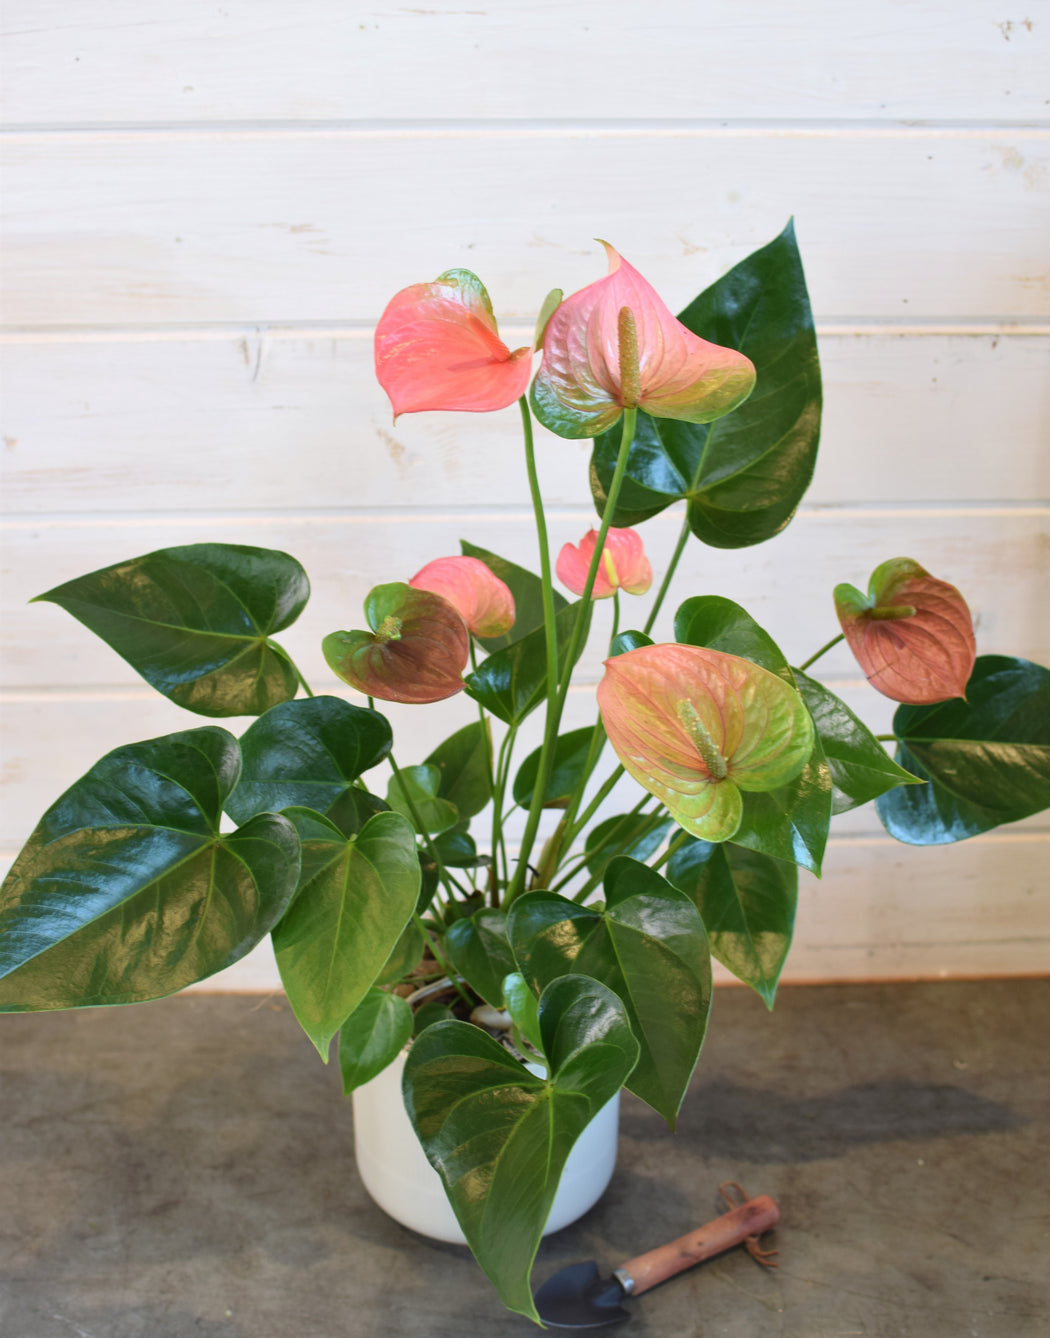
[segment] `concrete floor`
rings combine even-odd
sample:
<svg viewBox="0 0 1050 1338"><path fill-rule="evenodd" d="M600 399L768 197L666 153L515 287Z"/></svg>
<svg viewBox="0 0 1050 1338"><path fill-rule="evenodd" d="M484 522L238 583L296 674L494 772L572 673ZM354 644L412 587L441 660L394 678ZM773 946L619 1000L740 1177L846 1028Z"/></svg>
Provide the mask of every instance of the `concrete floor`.
<svg viewBox="0 0 1050 1338"><path fill-rule="evenodd" d="M718 1212L717 1185L730 1177L781 1202L780 1270L767 1273L740 1250L696 1268L633 1302L627 1333L654 1338L1027 1338L1050 1333L1050 1076L1045 1021L1050 1012L1050 980L784 989L772 1016L744 989L717 992L708 1042L675 1136L639 1101L625 1100L619 1167L605 1199L580 1222L544 1242L533 1277L537 1282L565 1263L595 1258L604 1268L689 1229ZM367 1198L353 1168L349 1104L298 1029L282 999L195 995L134 1008L0 1017L0 1333L5 1338L500 1338L537 1332L528 1322L506 1314L465 1249L428 1242L388 1220Z"/></svg>

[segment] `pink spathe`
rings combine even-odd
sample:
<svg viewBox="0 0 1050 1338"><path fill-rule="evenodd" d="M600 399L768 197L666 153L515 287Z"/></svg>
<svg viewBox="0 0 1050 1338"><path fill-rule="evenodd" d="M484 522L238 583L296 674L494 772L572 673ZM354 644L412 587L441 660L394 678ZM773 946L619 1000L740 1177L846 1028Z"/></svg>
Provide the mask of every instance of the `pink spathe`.
<svg viewBox="0 0 1050 1338"><path fill-rule="evenodd" d="M620 588L631 594L640 595L649 590L652 580L652 568L644 552L642 539L635 530L610 528L607 533L592 592L593 599L612 597ZM591 528L578 545L564 544L555 565L558 578L572 593L583 595L599 532Z"/></svg>
<svg viewBox="0 0 1050 1338"><path fill-rule="evenodd" d="M484 412L505 408L525 394L531 375L532 349L523 346L512 353L499 338L488 292L475 275L465 270L449 270L432 283L415 284L397 293L387 306L376 329L374 343L376 377L391 400L395 418L403 413L433 410Z"/></svg>
<svg viewBox="0 0 1050 1338"><path fill-rule="evenodd" d="M639 408L653 416L706 424L732 410L750 394L755 382L755 369L747 356L697 337L674 317L651 285L609 245L603 242L608 256L609 274L564 300L550 318L543 336L543 361L533 389L533 405L544 424L565 437L594 436L614 425L625 407ZM635 349L621 348L624 310L632 315Z"/></svg>
<svg viewBox="0 0 1050 1338"><path fill-rule="evenodd" d="M502 636L512 629L515 619L515 606L511 590L479 559L466 556L452 556L433 560L411 578L409 585L416 589L429 591L445 598L458 610L471 634L485 638Z"/></svg>

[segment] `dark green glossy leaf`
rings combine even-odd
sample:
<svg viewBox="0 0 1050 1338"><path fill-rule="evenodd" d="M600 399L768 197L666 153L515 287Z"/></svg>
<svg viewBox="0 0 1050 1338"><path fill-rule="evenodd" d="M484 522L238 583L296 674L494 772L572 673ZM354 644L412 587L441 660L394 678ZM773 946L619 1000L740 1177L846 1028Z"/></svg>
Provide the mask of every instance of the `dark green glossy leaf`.
<svg viewBox="0 0 1050 1338"><path fill-rule="evenodd" d="M506 724L518 724L545 699L547 686L546 631L542 626L507 648L496 652L483 661L475 672L466 676L466 692ZM578 602L563 608L556 617L558 640L558 663L563 673L566 665L569 643L581 606ZM584 635L580 641L580 652L586 639Z"/></svg>
<svg viewBox="0 0 1050 1338"><path fill-rule="evenodd" d="M426 764L436 768L439 773L438 796L454 805L462 819L468 819L481 812L492 797L491 764L491 733L487 721L477 721L462 728L447 739L424 760Z"/></svg>
<svg viewBox="0 0 1050 1338"><path fill-rule="evenodd" d="M534 1076L479 1028L454 1020L428 1028L413 1044L405 1067L404 1084L406 1107L429 1160L439 1174L471 1249L508 1308L538 1322L529 1284L531 1268L562 1171L572 1146L591 1120L619 1089L635 1064L638 1048L618 997L594 980L577 977L557 980L544 991L539 1008L540 1030L550 1069L549 1080Z"/></svg>
<svg viewBox="0 0 1050 1338"><path fill-rule="evenodd" d="M0 1012L136 1002L161 997L223 969L249 952L281 916L294 892L299 870L299 843L292 823L279 815L261 815L231 834L219 833L222 805L238 779L239 752L236 740L222 728L206 727L125 746L103 757L46 812L0 889Z"/></svg>
<svg viewBox="0 0 1050 1338"><path fill-rule="evenodd" d="M542 806L550 808L565 808L574 792L582 782L584 769L594 732L594 727L586 727L560 736L556 739L553 765ZM541 749L537 749L526 757L514 779L513 796L515 802L525 808L530 807L538 773Z"/></svg>
<svg viewBox="0 0 1050 1338"><path fill-rule="evenodd" d="M659 1112L672 1128L703 1042L711 996L710 958L704 927L694 902L653 870L634 860L620 856L609 863L605 878L605 908L584 907L550 892L529 893L515 901L508 918L508 932L522 975L540 987L563 975L582 974L604 983L623 1001L641 1049L638 1064L627 1086Z"/></svg>
<svg viewBox="0 0 1050 1338"><path fill-rule="evenodd" d="M425 947L423 934L414 918L406 923L394 947L376 980L376 985L396 984L405 980L422 959ZM417 912L421 911L417 902Z"/></svg>
<svg viewBox="0 0 1050 1338"><path fill-rule="evenodd" d="M731 838L734 843L778 859L790 861L808 869L819 877L832 815L832 787L831 774L818 736L810 757L802 771L794 780L776 789L760 793L748 792L743 794L743 814L739 828Z"/></svg>
<svg viewBox="0 0 1050 1338"><path fill-rule="evenodd" d="M490 862L488 856L478 856L475 842L469 834L457 829L452 829L435 837L434 844L444 866L454 868L463 868L484 867Z"/></svg>
<svg viewBox="0 0 1050 1338"><path fill-rule="evenodd" d="M459 817L454 805L438 797L441 775L435 766L420 765L402 768L389 781L386 799L391 809L403 815L421 835L434 836L455 826Z"/></svg>
<svg viewBox="0 0 1050 1338"><path fill-rule="evenodd" d="M786 658L773 640L740 605L726 598L715 596L701 596L686 600L677 611L675 618L675 638L677 642L711 649L745 658L777 675L795 687L794 679Z"/></svg>
<svg viewBox="0 0 1050 1338"><path fill-rule="evenodd" d="M617 635L610 644L609 653L609 658L615 657L637 648L654 644L652 638L640 631L626 631Z"/></svg>
<svg viewBox="0 0 1050 1338"><path fill-rule="evenodd" d="M338 1058L342 1075L344 1095L367 1083L390 1064L412 1037L413 1019L411 1008L403 998L380 989L371 988L339 1031Z"/></svg>
<svg viewBox="0 0 1050 1338"><path fill-rule="evenodd" d="M283 552L237 545L200 544L164 549L81 576L36 598L60 605L102 639L155 688L180 706L206 716L256 715L295 696L298 685L296 671L284 650L267 638L294 623L309 597L309 582L300 564Z"/></svg>
<svg viewBox="0 0 1050 1338"><path fill-rule="evenodd" d="M876 799L877 812L890 834L906 843L924 845L952 843L1041 811L1050 806L1050 670L1026 660L1000 656L980 656L967 686L966 697L930 706L901 706L894 716L894 730L900 741L897 762L929 783L890 791Z"/></svg>
<svg viewBox="0 0 1050 1338"><path fill-rule="evenodd" d="M270 709L249 727L240 741L243 762L241 776L225 807L235 821L242 822L257 812L275 812L291 806L306 807L325 814L352 789L355 781L389 754L392 744L391 728L383 715L331 696L321 696L283 703ZM352 798L340 807L341 818L359 817L361 801Z"/></svg>
<svg viewBox="0 0 1050 1338"><path fill-rule="evenodd" d="M682 323L701 337L746 353L757 369L756 389L740 408L709 425L693 425L669 419L653 419L641 412L613 525L631 527L686 498L690 529L702 541L718 548L737 548L760 543L782 530L791 519L813 475L820 427L821 384L814 325L792 223L777 239L747 258L709 288L679 315ZM592 492L602 512L620 444L621 423L596 439L591 465Z"/></svg>
<svg viewBox="0 0 1050 1338"><path fill-rule="evenodd" d="M460 544L462 554L482 561L511 591L515 604L515 622L509 633L496 638L476 638L489 654L504 649L544 625L542 583L539 577L499 556L461 539ZM556 613L567 606L567 601L558 591L552 591Z"/></svg>
<svg viewBox="0 0 1050 1338"><path fill-rule="evenodd" d="M916 784L916 779L892 760L878 740L841 700L824 685L795 669L795 681L808 707L825 754L832 780L832 805L834 814L849 811L902 784Z"/></svg>
<svg viewBox="0 0 1050 1338"><path fill-rule="evenodd" d="M515 1029L538 1054L542 1054L542 1038L539 1026L538 997L520 972L515 971L506 976L502 984L503 1003L512 1020Z"/></svg>
<svg viewBox="0 0 1050 1338"><path fill-rule="evenodd" d="M651 814L624 814L607 818L588 832L585 843L586 866L592 877L602 877L611 859L618 855L625 855L644 863L657 849L673 824L669 817L655 817Z"/></svg>
<svg viewBox="0 0 1050 1338"><path fill-rule="evenodd" d="M326 1062L331 1039L365 996L382 971L403 930L415 910L420 881L419 863L411 825L399 814L387 811L370 818L357 837L347 840L332 823L303 809L287 811L300 833L303 849L303 876L294 902L271 933L278 967L293 1013Z"/></svg>
<svg viewBox="0 0 1050 1338"><path fill-rule="evenodd" d="M456 920L450 927L446 936L445 945L451 964L484 1001L497 1008L502 1007L503 999L502 985L504 977L517 968L507 937L505 912L497 909L481 909L469 918Z"/></svg>
<svg viewBox="0 0 1050 1338"><path fill-rule="evenodd" d="M437 1001L432 1001L421 1005L413 1014L413 1035L417 1037L428 1028L440 1023L451 1020L454 1016L452 1010L447 1004Z"/></svg>
<svg viewBox="0 0 1050 1338"><path fill-rule="evenodd" d="M772 1008L779 976L791 944L797 899L798 872L795 865L726 843L720 845L692 839L673 853L667 869L670 881L696 902L708 933L712 954L741 980L757 992L768 1007Z"/></svg>

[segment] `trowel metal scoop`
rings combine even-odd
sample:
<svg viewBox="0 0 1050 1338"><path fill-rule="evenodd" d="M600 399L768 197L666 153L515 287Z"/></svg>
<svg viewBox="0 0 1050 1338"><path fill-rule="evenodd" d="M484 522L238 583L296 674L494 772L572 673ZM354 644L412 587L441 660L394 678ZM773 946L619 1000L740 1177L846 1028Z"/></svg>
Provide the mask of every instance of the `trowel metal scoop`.
<svg viewBox="0 0 1050 1338"><path fill-rule="evenodd" d="M779 1222L779 1209L772 1197L760 1196L741 1203L704 1226L622 1264L607 1278L602 1278L594 1261L566 1267L542 1284L535 1294L536 1308L543 1322L557 1327L581 1329L616 1323L630 1318L630 1312L619 1303L627 1296L637 1296L698 1263L744 1242L757 1261L768 1264L768 1252L758 1249L758 1237ZM724 1185L722 1193L730 1200Z"/></svg>

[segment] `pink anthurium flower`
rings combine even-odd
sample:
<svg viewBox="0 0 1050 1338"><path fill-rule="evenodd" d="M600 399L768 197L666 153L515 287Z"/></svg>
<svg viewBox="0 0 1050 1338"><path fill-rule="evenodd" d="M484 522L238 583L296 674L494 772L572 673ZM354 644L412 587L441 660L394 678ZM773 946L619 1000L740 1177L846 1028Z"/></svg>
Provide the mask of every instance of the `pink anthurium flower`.
<svg viewBox="0 0 1050 1338"><path fill-rule="evenodd" d="M609 528L591 594L594 599L610 597L621 587L631 594L645 594L653 580L651 566L644 553L641 537L632 529ZM575 594L582 596L599 532L591 528L577 546L565 543L557 559L556 570L559 580Z"/></svg>
<svg viewBox="0 0 1050 1338"><path fill-rule="evenodd" d="M895 558L880 565L871 576L867 597L850 584L839 584L834 591L836 613L849 646L872 686L889 698L905 704L924 705L964 696L977 654L972 618L964 598L954 586L931 575L909 558Z"/></svg>
<svg viewBox="0 0 1050 1338"><path fill-rule="evenodd" d="M365 611L371 631L334 632L323 639L322 649L329 666L344 681L364 694L387 701L420 704L443 700L464 688L462 677L469 655L469 636L464 621L453 605L440 596L399 582L375 587L366 598Z"/></svg>
<svg viewBox="0 0 1050 1338"><path fill-rule="evenodd" d="M515 621L515 606L511 590L479 559L466 556L452 556L431 561L408 582L411 587L441 595L457 609L471 634L484 638L499 637L510 631Z"/></svg>
<svg viewBox="0 0 1050 1338"><path fill-rule="evenodd" d="M489 295L477 276L466 270L448 270L432 283L414 284L395 295L386 308L375 331L374 345L376 377L390 398L395 418L402 413L429 410L491 411L506 407L525 394L531 374L531 348L523 347L511 352L499 338Z"/></svg>
<svg viewBox="0 0 1050 1338"><path fill-rule="evenodd" d="M564 300L550 318L543 336L543 361L532 390L533 407L542 424L563 437L593 437L613 426L626 407L639 407L650 415L706 424L732 410L750 394L755 382L755 369L746 355L699 338L673 316L651 285L605 242L610 274Z"/></svg>
<svg viewBox="0 0 1050 1338"><path fill-rule="evenodd" d="M715 843L730 839L739 828L743 813L742 791L765 792L785 784L801 772L814 748L812 720L799 694L780 677L740 657L705 648L677 643L641 647L605 661L605 674L598 688L598 701L607 735L627 772L666 806L680 826L693 835Z"/></svg>

